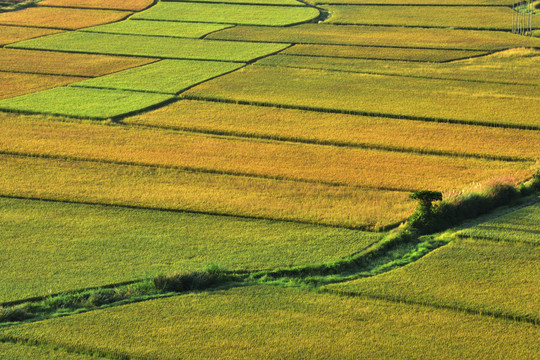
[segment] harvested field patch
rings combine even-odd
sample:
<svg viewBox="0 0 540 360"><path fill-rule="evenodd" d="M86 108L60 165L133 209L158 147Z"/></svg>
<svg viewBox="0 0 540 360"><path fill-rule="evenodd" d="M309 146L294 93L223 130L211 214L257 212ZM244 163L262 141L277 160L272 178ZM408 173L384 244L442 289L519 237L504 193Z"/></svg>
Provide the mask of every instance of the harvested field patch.
<svg viewBox="0 0 540 360"><path fill-rule="evenodd" d="M31 41L21 42L11 47L44 50L54 50L72 52L95 53L102 54L144 56L165 58L211 60L233 61L242 62L249 61L281 50L289 46L284 44L260 43L231 42L176 38L139 36L133 35L107 34L82 32L70 32Z"/></svg>
<svg viewBox="0 0 540 360"><path fill-rule="evenodd" d="M487 54L486 52L478 51L445 50L431 49L395 48L383 47L328 45L297 44L281 52L280 54L295 55L302 55L308 57L354 58L359 59L403 60L407 61L438 62L459 59ZM309 58L304 61L317 61L317 60Z"/></svg>
<svg viewBox="0 0 540 360"><path fill-rule="evenodd" d="M314 44L349 45L378 46L447 49L474 50L501 50L513 47L540 47L540 39L516 35L505 32L464 30L409 28L398 28L399 36L396 36L396 28L390 27L383 27L344 25L343 26L312 24L303 24L293 27L271 28L252 26L239 26L208 35L209 39L280 42L291 43Z"/></svg>
<svg viewBox="0 0 540 360"><path fill-rule="evenodd" d="M183 60L163 60L152 64L147 65L84 81L74 84L75 86L105 88L123 90L134 90L174 94L186 89L194 85L240 68L243 64L223 62Z"/></svg>
<svg viewBox="0 0 540 360"><path fill-rule="evenodd" d="M540 84L540 74L537 70L540 65L540 51L532 49L513 49L486 56L444 63L420 63L374 60L324 57L275 55L261 60L257 64L277 66L282 66L329 70L345 71L406 76L488 82L496 82L512 84L535 85Z"/></svg>
<svg viewBox="0 0 540 360"><path fill-rule="evenodd" d="M36 198L147 207L282 220L287 220L352 227L373 228L397 223L412 213L414 205L405 192L387 191L358 188L347 186L332 186L320 184L184 171L174 169L75 161L51 160L35 158L1 156L1 195L31 197Z"/></svg>
<svg viewBox="0 0 540 360"><path fill-rule="evenodd" d="M79 118L105 119L119 116L145 109L167 101L171 96L159 94L142 93L74 87L62 87L58 88L0 101L0 110L15 112L69 116ZM62 77L64 78L73 81L73 78Z"/></svg>
<svg viewBox="0 0 540 360"><path fill-rule="evenodd" d="M50 75L29 74L21 73L0 72L0 93L0 100L4 99L13 98L18 96L41 91L83 80L85 78L70 77Z"/></svg>
<svg viewBox="0 0 540 360"><path fill-rule="evenodd" d="M0 198L2 228L0 232L3 240L0 244L2 264L0 271L0 303L37 296L140 279L159 273L169 273L181 270L186 271L201 270L210 263L218 264L230 270L254 270L303 265L330 261L345 257L360 250L381 238L382 234L296 223L245 219L229 217L100 206L15 199Z"/></svg>
<svg viewBox="0 0 540 360"><path fill-rule="evenodd" d="M59 29L67 29L72 30L117 21L127 17L132 13L123 11L103 10L86 10L66 8L31 7L22 10L11 12L0 13L0 24L9 25L34 26L39 27Z"/></svg>
<svg viewBox="0 0 540 360"><path fill-rule="evenodd" d="M291 25L308 21L313 19L319 16L319 11L315 8L304 6L270 6L203 3L179 2L160 2L148 10L131 17L134 19L201 22L252 25L279 26Z"/></svg>
<svg viewBox="0 0 540 360"><path fill-rule="evenodd" d="M512 30L512 24L511 20L513 9L506 7L440 6L349 6L329 5L324 7L330 12L331 16L327 21L328 23L345 24L372 25L409 26L472 29L497 30Z"/></svg>
<svg viewBox="0 0 540 360"><path fill-rule="evenodd" d="M316 359L339 358L355 358L360 354L372 359L395 358L414 358L423 353L438 359L463 359L488 358L495 353L506 359L515 356L534 359L539 350L538 339L540 330L531 324L522 324L432 308L373 300L334 296L287 288L257 286L179 296L149 301L11 327L3 331L3 335L13 340L34 341L58 345L73 349L134 357L142 353L153 359L176 359L179 354L191 359L206 359L305 358ZM143 337L141 328L145 329Z"/></svg>
<svg viewBox="0 0 540 360"><path fill-rule="evenodd" d="M0 342L0 357L12 360L29 360L27 359L39 360L98 360L103 358L65 352L65 351L49 349L35 346Z"/></svg>
<svg viewBox="0 0 540 360"><path fill-rule="evenodd" d="M25 27L9 26L4 26L0 25L0 45L4 45L15 42L52 34L59 33L59 30L46 29L40 28Z"/></svg>
<svg viewBox="0 0 540 360"><path fill-rule="evenodd" d="M142 20L132 21L127 20L120 22L98 26L85 29L82 31L118 34L145 35L152 36L163 36L176 37L199 38L209 33L227 28L229 25L212 24L204 23L192 23L152 21L146 21Z"/></svg>
<svg viewBox="0 0 540 360"><path fill-rule="evenodd" d="M222 137L211 137L203 135L146 129L126 129L67 123L57 123L43 120L25 121L14 115L12 120L2 120L0 128L7 141L0 140L0 151L16 153L111 161L140 164L149 164L228 173L342 184L406 190L430 188L443 191L462 188L472 183L481 182L504 175L524 179L530 175L529 163L516 163L371 150L251 140Z"/></svg>
<svg viewBox="0 0 540 360"><path fill-rule="evenodd" d="M443 80L334 72L259 66L250 66L234 73L197 86L188 91L184 94L191 98L200 99L204 98L290 106L309 109L314 108L323 111L357 112L363 114L415 118L431 120L440 119L494 125L504 125L530 127L540 130L540 113L529 111L529 105L540 99L540 88L533 86L492 84L450 80Z"/></svg>
<svg viewBox="0 0 540 360"><path fill-rule="evenodd" d="M122 120L128 124L158 126L202 132L231 134L249 137L259 137L298 141L344 145L405 149L428 152L433 151L494 157L512 157L534 159L540 158L540 132L514 129L505 129L489 127L413 121L339 114L320 113L300 110L209 102L183 100L162 108Z"/></svg>
<svg viewBox="0 0 540 360"><path fill-rule="evenodd" d="M99 76L150 63L156 61L155 59L150 59L127 57L95 55L26 50L2 48L0 51L0 70L5 71L45 73L50 74L89 77Z"/></svg>
<svg viewBox="0 0 540 360"><path fill-rule="evenodd" d="M140 11L152 5L155 2L152 0L75 0L41 0L38 5L54 6L63 7L61 6L71 7L113 9L121 10L125 10Z"/></svg>
<svg viewBox="0 0 540 360"><path fill-rule="evenodd" d="M451 243L427 255L421 259L407 266L377 276L334 285L328 285L327 289L340 293L355 294L363 296L392 299L399 301L418 303L505 315L510 318L517 316L540 321L540 254L540 248L521 244L499 244L491 242L462 240Z"/></svg>
<svg viewBox="0 0 540 360"><path fill-rule="evenodd" d="M466 229L459 232L459 236L487 239L492 239L498 241L523 242L540 245L540 203L535 204L496 218L479 224L471 228Z"/></svg>

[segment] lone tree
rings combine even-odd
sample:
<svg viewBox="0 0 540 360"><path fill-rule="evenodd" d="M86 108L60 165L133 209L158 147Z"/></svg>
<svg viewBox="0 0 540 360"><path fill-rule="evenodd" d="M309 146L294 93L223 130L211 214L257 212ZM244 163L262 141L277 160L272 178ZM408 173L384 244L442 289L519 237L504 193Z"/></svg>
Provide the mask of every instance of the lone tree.
<svg viewBox="0 0 540 360"><path fill-rule="evenodd" d="M433 220L433 201L442 201L442 193L437 191L421 190L422 191L417 191L411 194L409 197L414 200L418 200L419 202L417 210L411 217L409 221L411 226L425 233L430 231L434 227Z"/></svg>

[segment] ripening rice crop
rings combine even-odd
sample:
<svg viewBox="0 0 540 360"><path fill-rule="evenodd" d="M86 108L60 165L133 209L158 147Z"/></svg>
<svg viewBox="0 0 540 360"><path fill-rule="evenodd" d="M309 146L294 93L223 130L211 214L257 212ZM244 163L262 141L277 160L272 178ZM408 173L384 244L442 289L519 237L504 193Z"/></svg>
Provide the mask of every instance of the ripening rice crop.
<svg viewBox="0 0 540 360"><path fill-rule="evenodd" d="M487 221L470 228L460 231L459 235L463 237L468 237L497 240L498 241L523 242L536 245L540 244L540 203L535 204L524 208Z"/></svg>
<svg viewBox="0 0 540 360"><path fill-rule="evenodd" d="M185 21L209 23L240 24L249 25L282 26L305 22L313 19L319 16L319 11L313 7L301 6L280 6L242 5L220 3L170 2L160 2L151 8L132 17L134 19L170 21Z"/></svg>
<svg viewBox="0 0 540 360"><path fill-rule="evenodd" d="M79 9L48 7L30 7L22 10L0 13L0 24L10 25L33 26L49 28L70 29L77 29L122 20L132 13L131 12L111 10L95 10L89 9L83 10Z"/></svg>
<svg viewBox="0 0 540 360"><path fill-rule="evenodd" d="M160 94L133 92L75 87L61 87L58 88L21 96L0 101L0 110L14 112L69 116L78 118L105 119L124 115L161 104L170 100L172 96ZM73 77L62 77L73 82Z"/></svg>
<svg viewBox="0 0 540 360"><path fill-rule="evenodd" d="M508 7L481 7L467 6L461 7L455 6L350 6L328 5L323 7L331 13L331 17L327 21L328 23L345 24L372 25L409 26L470 29L511 30L512 26L511 18L513 10Z"/></svg>
<svg viewBox="0 0 540 360"><path fill-rule="evenodd" d="M142 20L132 21L125 21L102 25L85 29L82 31L121 34L144 35L176 37L199 38L209 33L227 28L231 25L200 23L178 22L146 21Z"/></svg>
<svg viewBox="0 0 540 360"><path fill-rule="evenodd" d="M122 90L133 90L164 93L175 94L192 86L202 82L235 70L244 64L224 62L204 61L182 60L163 60L151 64L84 81L74 84L74 86L102 88Z"/></svg>
<svg viewBox="0 0 540 360"><path fill-rule="evenodd" d="M51 122L42 120L28 121L15 117L11 120L0 122L1 133L5 135L5 140L0 140L0 151L21 154L54 156L101 161L156 165L233 174L247 174L256 176L389 189L410 190L424 189L445 190L460 189L470 184L504 176L524 179L530 175L530 164L525 162L507 162L469 158L436 156L409 153L284 142L254 140L248 141L241 138L219 137L140 128L125 129L114 127Z"/></svg>
<svg viewBox="0 0 540 360"><path fill-rule="evenodd" d="M87 77L98 76L150 63L156 61L155 59L147 59L141 58L97 55L65 53L46 51L38 51L14 49L2 48L0 51L0 71L29 72Z"/></svg>
<svg viewBox="0 0 540 360"><path fill-rule="evenodd" d="M155 2L152 0L43 0L38 3L38 5L55 6L60 7L64 6L69 7L73 7L105 9L109 9L128 10L139 11L144 9L148 7Z"/></svg>
<svg viewBox="0 0 540 360"><path fill-rule="evenodd" d="M256 286L170 297L26 324L5 329L0 336L15 341L29 341L54 345L78 351L106 354L128 358L136 358L141 354L153 359L176 359L180 356L191 359L352 359L360 356L371 359L426 358L449 359L468 359L491 358L493 354L505 358L534 358L539 350L540 329L536 326L427 307L373 300L318 294L298 289Z"/></svg>
<svg viewBox="0 0 540 360"><path fill-rule="evenodd" d="M406 192L381 190L303 182L228 175L209 172L195 172L147 166L124 165L95 162L46 159L11 156L3 156L0 162L1 170L0 195L4 195L94 203L124 205L151 208L194 211L199 212L314 223L363 228L374 228L394 224L401 221L412 213L414 205Z"/></svg>
<svg viewBox="0 0 540 360"><path fill-rule="evenodd" d="M323 4L355 4L362 5L366 4L383 5L441 5L454 6L459 5L478 6L483 5L506 6L514 5L512 0L441 0L309 0L308 3Z"/></svg>
<svg viewBox="0 0 540 360"><path fill-rule="evenodd" d="M54 34L60 32L59 30L25 27L11 26L4 26L0 25L0 45L4 45L15 42L33 38L41 36L46 35Z"/></svg>
<svg viewBox="0 0 540 360"><path fill-rule="evenodd" d="M187 97L195 99L210 99L258 104L280 105L324 111L334 111L383 116L400 117L430 120L456 121L467 123L498 125L512 125L540 129L540 112L530 111L530 104L540 100L540 90L537 86L496 84L461 81L375 75L260 66L255 65L195 87L185 93Z"/></svg>
<svg viewBox="0 0 540 360"><path fill-rule="evenodd" d="M95 360L95 357L87 355L71 353L60 350L56 350L49 348L29 345L17 344L6 342L0 342L0 357L4 359L17 360L26 360L30 359L37 360Z"/></svg>
<svg viewBox="0 0 540 360"><path fill-rule="evenodd" d="M255 26L239 26L208 35L208 39L238 40L249 41L264 41L309 44L353 45L376 46L389 46L421 48L481 50L501 50L513 47L540 47L540 39L514 35L506 32L490 31L460 30L429 28L406 28L345 25L341 26L330 26L315 24L304 24L292 27L274 28Z"/></svg>
<svg viewBox="0 0 540 360"><path fill-rule="evenodd" d="M288 46L283 44L198 40L200 39L193 39L112 34L81 32L68 32L63 34L17 43L11 47L44 50L121 55L145 56L152 57L186 59L215 60L242 62L247 61L282 50Z"/></svg>
<svg viewBox="0 0 540 360"><path fill-rule="evenodd" d="M293 61L319 61L319 59L314 59L311 57L327 57L331 58L364 59L399 60L429 62L438 62L447 61L482 55L488 53L481 51L472 51L432 49L398 48L362 46L327 45L297 44L281 52L280 54L295 55L309 57L306 59ZM425 66L425 64L419 64L419 66Z"/></svg>
<svg viewBox="0 0 540 360"><path fill-rule="evenodd" d="M83 80L85 78L75 77L69 77L52 75L0 72L0 93L0 100L5 99L13 98L18 96L52 88Z"/></svg>
<svg viewBox="0 0 540 360"><path fill-rule="evenodd" d="M251 4L255 5L259 4L266 5L285 5L302 6L302 3L296 0L229 0L225 1L215 0L186 0L186 1L215 3L223 3L221 2L230 3Z"/></svg>
<svg viewBox="0 0 540 360"><path fill-rule="evenodd" d="M3 265L0 269L0 303L55 293L140 279L158 273L200 270L212 262L230 270L259 270L327 262L348 256L379 240L382 234L297 223L246 219L231 217L137 209L4 198L0 198L0 220L3 224L0 228L0 257Z"/></svg>
<svg viewBox="0 0 540 360"><path fill-rule="evenodd" d="M404 267L374 277L361 279L341 284L326 286L328 290L342 293L438 306L461 309L466 311L485 312L503 316L527 318L540 324L540 269L537 265L540 261L540 248L524 244L505 244L485 241L457 240Z"/></svg>

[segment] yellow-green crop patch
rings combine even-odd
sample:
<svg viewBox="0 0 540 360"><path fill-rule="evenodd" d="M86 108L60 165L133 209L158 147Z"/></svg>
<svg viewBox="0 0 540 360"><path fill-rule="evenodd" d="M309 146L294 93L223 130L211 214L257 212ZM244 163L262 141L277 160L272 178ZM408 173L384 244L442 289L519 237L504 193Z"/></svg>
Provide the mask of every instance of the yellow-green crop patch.
<svg viewBox="0 0 540 360"><path fill-rule="evenodd" d="M47 29L39 28L11 26L6 26L0 25L0 45L4 45L15 42L29 39L34 38L41 36L54 34L60 32L60 30Z"/></svg>
<svg viewBox="0 0 540 360"><path fill-rule="evenodd" d="M463 81L416 78L336 72L262 66L254 65L193 88L184 94L191 98L202 99L207 98L221 100L289 106L308 109L432 120L456 121L494 125L505 125L526 127L540 129L540 113L530 110L530 104L540 100L540 90L537 86L482 83Z"/></svg>
<svg viewBox="0 0 540 360"><path fill-rule="evenodd" d="M69 116L79 118L104 119L118 117L152 107L172 99L169 95L146 93L75 87L61 87L53 89L21 96L0 101L0 110L15 112Z"/></svg>
<svg viewBox="0 0 540 360"><path fill-rule="evenodd" d="M28 345L17 344L6 342L0 342L0 356L2 359L17 360L26 360L30 359L37 360L95 360L104 359L104 358L72 353L60 350L57 350L50 348Z"/></svg>
<svg viewBox="0 0 540 360"><path fill-rule="evenodd" d="M472 29L495 30L512 30L512 9L508 7L440 6L364 6L349 6L330 5L324 7L330 12L331 16L327 21L328 23L343 24L372 25L409 26Z"/></svg>
<svg viewBox="0 0 540 360"><path fill-rule="evenodd" d="M291 43L345 45L388 46L419 48L452 49L467 50L501 50L513 47L540 47L540 39L517 35L506 32L492 31L458 30L431 28L401 28L378 26L335 25L304 24L293 27L273 28L255 26L238 26L208 35L208 39L280 42Z"/></svg>
<svg viewBox="0 0 540 360"><path fill-rule="evenodd" d="M456 154L466 154L493 157L513 157L532 160L540 158L540 132L536 131L490 127L414 121L342 114L333 114L292 109L185 100L183 100L153 111L122 120L128 124L146 125L201 132L233 134L240 136L343 145L376 147ZM3 119L4 123L8 124L9 120Z"/></svg>
<svg viewBox="0 0 540 360"><path fill-rule="evenodd" d="M487 56L479 57L444 63L426 63L345 58L327 57L276 55L262 59L257 63L266 65L356 72L363 73L396 75L444 79L465 80L514 84L535 85L540 84L540 74L537 70L540 66L540 50L520 48L500 52Z"/></svg>
<svg viewBox="0 0 540 360"><path fill-rule="evenodd" d="M159 272L165 273L183 270L199 270L211 263L218 264L230 270L259 270L326 262L342 258L359 251L381 238L381 234L288 222L243 219L239 218L185 213L133 209L40 201L0 198L0 217L2 224L0 231L0 256L3 265L0 269L0 303L54 293L141 279Z"/></svg>
<svg viewBox="0 0 540 360"><path fill-rule="evenodd" d="M327 289L336 292L425 304L469 310L482 313L486 312L511 318L515 316L540 322L540 269L537 265L540 261L540 248L524 244L507 244L481 241L463 240L456 240L409 265L374 277L361 279L342 284L328 285Z"/></svg>
<svg viewBox="0 0 540 360"><path fill-rule="evenodd" d="M445 6L443 5L452 6L462 5L475 6L484 6L488 5L497 6L508 6L513 5L513 0L309 0L308 3L325 4L350 4L363 5L367 4L376 5L435 5Z"/></svg>
<svg viewBox="0 0 540 360"><path fill-rule="evenodd" d="M169 21L184 21L212 23L252 25L279 26L290 25L305 22L313 19L319 16L319 11L315 8L304 6L278 6L246 5L207 3L175 2L160 2L148 10L137 14L132 17L134 19L139 19Z"/></svg>
<svg viewBox="0 0 540 360"><path fill-rule="evenodd" d="M120 34L141 35L156 36L180 37L195 38L199 38L209 33L227 28L229 25L202 23L180 22L173 22L151 21L140 20L134 21L127 20L125 21L103 25L84 29L81 31Z"/></svg>
<svg viewBox="0 0 540 360"><path fill-rule="evenodd" d="M522 242L533 244L540 244L540 203L535 204L494 219L484 222L473 227L459 232L459 236L487 239L491 239L499 241Z"/></svg>
<svg viewBox="0 0 540 360"><path fill-rule="evenodd" d="M0 195L21 196L34 198L132 206L159 209L178 210L279 220L285 220L369 229L379 228L400 222L414 211L414 204L408 197L408 192L392 191L315 183L228 175L211 172L192 172L160 167L124 165L96 162L47 159L12 156L2 156L0 163Z"/></svg>
<svg viewBox="0 0 540 360"><path fill-rule="evenodd" d="M247 61L282 50L288 46L283 44L217 41L179 38L139 36L135 35L109 34L80 32L69 32L52 36L21 42L10 47L43 50L53 50L70 52L93 53L111 55L128 55L164 58L212 60L233 61L242 62Z"/></svg>
<svg viewBox="0 0 540 360"><path fill-rule="evenodd" d="M303 4L302 2L295 0L225 0L227 1L219 0L182 0L188 2L194 1L192 2L224 3L234 3L243 4L264 5L285 5L302 6Z"/></svg>
<svg viewBox="0 0 540 360"><path fill-rule="evenodd" d="M86 78L80 77L71 77L52 75L33 74L21 73L0 72L0 82L2 85L0 88L0 103L2 103L2 99L8 99L27 94L34 93L83 80Z"/></svg>
<svg viewBox="0 0 540 360"><path fill-rule="evenodd" d="M539 350L540 329L530 324L523 324L426 307L312 293L300 290L257 286L207 293L191 294L144 302L11 327L4 330L0 336L16 341L32 341L65 347L69 349L136 358L142 354L151 359L176 359L180 356L191 359L281 359L351 359L360 356L377 359L430 357L440 359L461 359L490 358L494 354L503 358L534 358Z"/></svg>
<svg viewBox="0 0 540 360"><path fill-rule="evenodd" d="M439 62L467 58L487 54L485 51L467 51L455 50L433 49L397 48L383 47L361 46L327 45L297 44L281 52L281 54L296 55L311 57L325 57L340 58L363 59L398 60L429 62Z"/></svg>
<svg viewBox="0 0 540 360"><path fill-rule="evenodd" d="M181 60L163 60L151 64L84 81L72 85L74 86L101 88L123 90L132 90L174 94L201 82L235 70L244 64L226 62Z"/></svg>

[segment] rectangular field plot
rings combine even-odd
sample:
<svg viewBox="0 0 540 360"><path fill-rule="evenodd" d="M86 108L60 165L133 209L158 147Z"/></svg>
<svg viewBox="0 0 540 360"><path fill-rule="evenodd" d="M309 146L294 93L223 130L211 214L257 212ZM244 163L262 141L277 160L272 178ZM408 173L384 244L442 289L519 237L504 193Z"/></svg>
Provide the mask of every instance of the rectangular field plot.
<svg viewBox="0 0 540 360"><path fill-rule="evenodd" d="M11 25L34 26L39 27L59 29L68 29L72 30L106 23L121 20L131 14L130 12L109 10L86 10L66 8L32 7L17 11L0 13L0 24Z"/></svg>
<svg viewBox="0 0 540 360"><path fill-rule="evenodd" d="M148 10L131 17L135 19L175 21L184 21L214 23L274 26L283 26L306 22L319 16L319 11L311 7L303 6L269 6L202 3L180 2L160 2Z"/></svg>
<svg viewBox="0 0 540 360"><path fill-rule="evenodd" d="M413 213L414 204L408 197L408 193L399 191L388 191L312 183L200 172L183 171L176 169L146 166L120 165L96 162L52 160L8 156L0 159L2 185L0 195L19 196L38 198L134 206L163 209L180 210L280 220L286 220L361 228L372 228L395 224Z"/></svg>
<svg viewBox="0 0 540 360"><path fill-rule="evenodd" d="M456 121L494 125L509 125L540 129L540 113L530 111L530 104L540 101L540 90L537 86L492 84L462 81L399 77L394 76L361 74L259 66L255 65L193 88L185 93L187 97L197 99L203 98L251 103L273 104L325 111L336 111L363 114L433 120Z"/></svg>
<svg viewBox="0 0 540 360"><path fill-rule="evenodd" d="M223 62L183 60L163 60L155 63L80 82L73 86L104 88L124 90L133 90L153 92L175 94L189 87L204 81L235 70L244 65L243 64Z"/></svg>
<svg viewBox="0 0 540 360"><path fill-rule="evenodd" d="M421 48L471 50L501 50L513 47L540 47L540 39L511 34L506 32L491 31L457 30L430 28L405 28L345 25L341 26L313 24L304 24L293 27L273 28L255 26L239 26L208 35L209 39L280 42L289 43L317 44L378 46L391 46Z"/></svg>
<svg viewBox="0 0 540 360"><path fill-rule="evenodd" d="M512 9L508 7L481 7L467 6L463 7L455 6L347 6L330 5L324 7L330 12L331 16L327 21L329 23L342 24L375 25L410 26L473 29L506 30L512 29Z"/></svg>
<svg viewBox="0 0 540 360"><path fill-rule="evenodd" d="M342 284L330 285L325 288L335 292L424 304L505 315L510 317L517 316L540 321L540 248L522 244L499 244L492 242L456 240L409 265L374 277L361 279Z"/></svg>
<svg viewBox="0 0 540 360"><path fill-rule="evenodd" d="M40 28L25 27L9 26L4 26L0 25L0 45L4 45L15 42L52 34L59 33L59 30L46 29Z"/></svg>
<svg viewBox="0 0 540 360"><path fill-rule="evenodd" d="M533 244L540 245L540 203L535 204L496 218L459 232L459 236L463 237L467 237L491 239L499 241L522 242Z"/></svg>
<svg viewBox="0 0 540 360"><path fill-rule="evenodd" d="M37 341L78 351L97 352L136 359L141 354L153 359L177 359L179 355L191 359L352 359L360 355L370 359L418 358L422 353L438 359L456 359L489 358L494 354L503 358L511 358L517 354L523 358L535 358L540 348L538 341L540 330L536 326L433 308L373 300L318 294L298 289L256 286L178 296L148 301L10 327L2 331L2 337L8 337L12 340Z"/></svg>
<svg viewBox="0 0 540 360"><path fill-rule="evenodd" d="M39 5L62 7L64 6L69 7L73 7L105 9L130 10L135 11L139 11L144 9L148 7L155 2L152 0L74 0L43 0L36 4Z"/></svg>
<svg viewBox="0 0 540 360"><path fill-rule="evenodd" d="M243 62L251 60L282 50L288 46L283 44L216 41L176 38L139 36L133 35L107 34L82 32L70 32L39 39L21 42L11 47L41 50L56 50L60 51L120 55L146 56L150 57L203 60L217 60Z"/></svg>
<svg viewBox="0 0 540 360"><path fill-rule="evenodd" d="M285 5L300 6L305 5L299 1L295 0L229 0L225 1L217 0L182 0L188 2L197 2L220 3L237 3L242 4L265 5ZM174 1L176 0L171 0Z"/></svg>
<svg viewBox="0 0 540 360"><path fill-rule="evenodd" d="M328 45L318 45L301 44L290 47L279 54L296 55L311 57L323 57L340 58L363 59L402 60L408 61L431 62L439 62L465 58L487 54L486 52L476 51L445 50L429 49L398 48L380 47L358 46ZM315 61L315 59L305 59L305 61Z"/></svg>
<svg viewBox="0 0 540 360"><path fill-rule="evenodd" d="M0 110L14 112L69 116L77 118L106 119L120 116L139 111L165 102L171 99L171 96L159 94L143 93L74 87L62 87L58 88L8 99L0 101Z"/></svg>
<svg viewBox="0 0 540 360"><path fill-rule="evenodd" d="M16 73L2 72L0 71L0 92L0 104L2 99L6 99L13 98L18 96L37 92L49 89L79 81L86 79L84 78L59 76L51 75L28 74L22 73Z"/></svg>
<svg viewBox="0 0 540 360"><path fill-rule="evenodd" d="M364 5L368 4L377 5L440 5L455 6L459 5L478 6L492 5L495 6L509 6L513 5L513 0L309 0L308 3L317 4L344 4L342 5L351 4Z"/></svg>
<svg viewBox="0 0 540 360"><path fill-rule="evenodd" d="M451 154L461 154L528 159L538 159L540 155L540 132L534 131L442 123L436 123L339 114L332 114L291 109L220 103L183 100L159 109L134 117L123 119L124 123L156 126L210 133L222 133L243 136L327 144L373 147L429 152L441 152Z"/></svg>
<svg viewBox="0 0 540 360"><path fill-rule="evenodd" d="M491 55L444 63L425 63L394 61L324 57L276 55L260 60L258 64L277 66L293 67L378 74L383 74L444 79L462 80L513 84L536 85L540 84L540 74L537 70L540 65L540 50L519 48L495 53Z"/></svg>
<svg viewBox="0 0 540 360"><path fill-rule="evenodd" d="M132 21L127 20L125 21L88 28L82 31L121 34L142 35L155 36L180 37L195 38L199 38L209 33L227 28L231 25L201 23L149 21L142 20Z"/></svg>
<svg viewBox="0 0 540 360"><path fill-rule="evenodd" d="M157 61L154 59L149 59L129 57L109 56L83 54L65 53L45 51L38 51L14 49L2 48L0 51L0 71L9 71L33 73L39 73L76 76L85 77L92 77L123 70Z"/></svg>
<svg viewBox="0 0 540 360"><path fill-rule="evenodd" d="M17 360L26 360L30 359L37 360L95 360L104 359L104 358L66 352L61 350L57 350L30 345L17 344L6 342L0 342L0 356L2 359Z"/></svg>
<svg viewBox="0 0 540 360"><path fill-rule="evenodd" d="M140 279L160 273L169 273L181 270L200 270L211 263L218 264L230 270L254 270L303 265L333 261L357 252L381 238L382 234L303 224L173 212L145 210L28 200L0 198L2 228L0 232L2 238L0 256L3 265L0 269L0 303L37 296Z"/></svg>
<svg viewBox="0 0 540 360"><path fill-rule="evenodd" d="M158 165L233 174L246 174L265 177L389 189L410 190L423 189L450 190L463 188L472 183L484 182L490 179L505 176L526 179L530 174L530 163L518 163L394 152L302 144L298 144L220 137L214 137L148 129L123 129L91 125L57 123L43 120L29 121L15 117L0 122L0 131L10 141L0 142L0 151L37 155L48 155L72 158L102 160L127 163Z"/></svg>

